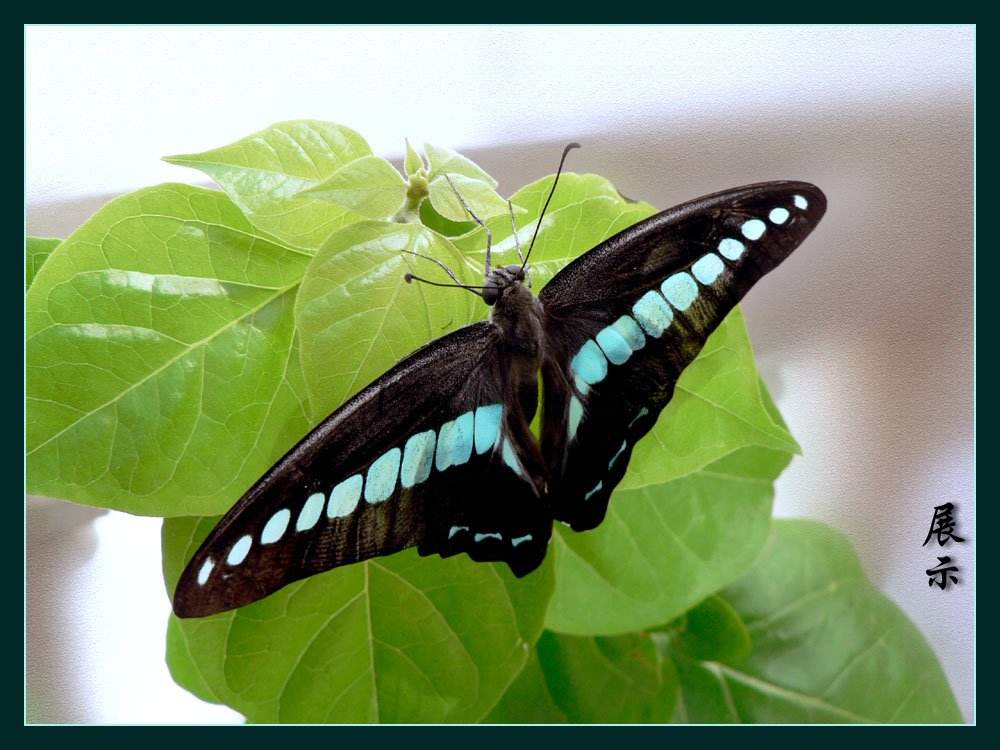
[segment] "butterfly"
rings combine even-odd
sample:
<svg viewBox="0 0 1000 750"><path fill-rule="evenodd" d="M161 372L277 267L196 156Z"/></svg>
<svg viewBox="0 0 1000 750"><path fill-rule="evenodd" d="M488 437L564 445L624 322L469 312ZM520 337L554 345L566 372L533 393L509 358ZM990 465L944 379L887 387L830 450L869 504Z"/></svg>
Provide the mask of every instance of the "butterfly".
<svg viewBox="0 0 1000 750"><path fill-rule="evenodd" d="M685 367L694 360L710 334L757 281L783 261L816 226L827 208L824 194L805 182L768 182L723 191L668 209L611 237L563 268L536 296L530 289L529 249L521 264L491 268L489 229L484 284L479 288L456 283L480 296L491 309L489 317L439 338L408 356L329 415L258 480L211 531L181 574L172 605L179 617L202 617L249 604L296 580L342 566L416 546L419 555L467 555L476 562L503 561L521 578L542 564L556 519L579 531L593 529L603 521L612 492L624 476L635 444L652 429ZM529 428L538 406L539 372L542 386L540 442Z"/></svg>

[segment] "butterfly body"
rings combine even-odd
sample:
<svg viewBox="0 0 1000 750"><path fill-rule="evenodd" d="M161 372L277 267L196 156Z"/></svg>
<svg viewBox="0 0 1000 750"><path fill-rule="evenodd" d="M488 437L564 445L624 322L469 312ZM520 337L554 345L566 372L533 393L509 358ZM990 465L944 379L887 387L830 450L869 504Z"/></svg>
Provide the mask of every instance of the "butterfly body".
<svg viewBox="0 0 1000 750"><path fill-rule="evenodd" d="M697 356L708 336L750 288L800 244L826 210L824 194L808 183L783 182L754 185L712 195L661 213L610 238L562 269L537 296L529 289L523 265L488 270L481 297L492 306L490 317L440 338L412 354L334 411L260 479L210 533L181 576L173 604L178 616L203 616L250 603L299 578L415 545L421 555L466 553L475 561L505 561L517 576L527 575L543 561L556 519L579 531L596 527L604 518L611 494L624 475L634 446L653 427L684 368ZM537 407L539 375L542 383L541 441L529 429Z"/></svg>

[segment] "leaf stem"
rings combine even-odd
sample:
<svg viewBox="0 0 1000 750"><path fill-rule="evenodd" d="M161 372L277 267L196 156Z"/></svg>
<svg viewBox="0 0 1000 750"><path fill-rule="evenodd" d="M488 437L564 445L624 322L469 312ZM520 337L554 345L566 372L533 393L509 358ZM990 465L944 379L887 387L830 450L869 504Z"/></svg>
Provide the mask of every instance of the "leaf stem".
<svg viewBox="0 0 1000 750"><path fill-rule="evenodd" d="M428 196L428 182L425 171L421 169L415 174L409 177L409 182L405 200L403 205L389 220L396 223L420 223L419 208L421 201Z"/></svg>

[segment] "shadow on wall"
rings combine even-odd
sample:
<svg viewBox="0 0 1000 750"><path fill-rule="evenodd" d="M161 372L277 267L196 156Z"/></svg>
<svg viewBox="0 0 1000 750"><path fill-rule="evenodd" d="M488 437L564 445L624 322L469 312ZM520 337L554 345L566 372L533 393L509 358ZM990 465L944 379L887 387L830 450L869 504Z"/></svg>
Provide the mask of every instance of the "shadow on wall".
<svg viewBox="0 0 1000 750"><path fill-rule="evenodd" d="M26 604L25 719L26 723L87 723L95 719L81 702L76 686L87 681L87 660L76 645L72 606L81 588L80 581L87 573L87 565L96 552L97 538L92 521L109 511L29 495L26 502L25 580Z"/></svg>

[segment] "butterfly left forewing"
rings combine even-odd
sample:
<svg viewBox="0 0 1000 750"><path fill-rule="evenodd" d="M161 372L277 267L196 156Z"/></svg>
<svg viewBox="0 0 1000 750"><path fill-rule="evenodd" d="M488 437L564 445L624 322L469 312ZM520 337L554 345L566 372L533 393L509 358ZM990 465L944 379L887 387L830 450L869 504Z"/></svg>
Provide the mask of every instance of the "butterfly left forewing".
<svg viewBox="0 0 1000 750"><path fill-rule="evenodd" d="M815 227L827 207L824 195L808 183L781 182L753 185L715 194L658 214L607 240L566 267L538 295L546 310L546 360L543 365L544 395L542 449L550 470L549 492L555 516L579 531L596 527L604 518L610 495L624 475L635 443L654 426L658 415L671 398L680 373L694 360L708 337L752 286L791 253Z"/></svg>
<svg viewBox="0 0 1000 750"><path fill-rule="evenodd" d="M520 576L542 563L553 521L540 499L543 469L537 447L525 440L531 415L524 415L512 393L518 384L508 371L505 343L496 326L483 321L441 338L404 360L340 407L275 464L219 522L187 565L174 594L174 611L181 617L205 616L251 603L296 580L334 568L415 546L422 555L467 553L477 561L505 561Z"/></svg>

